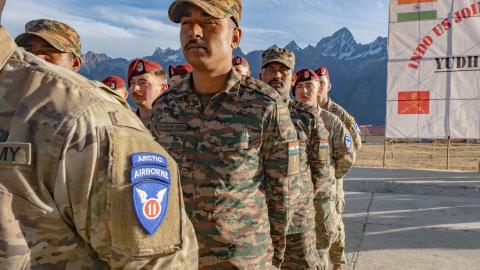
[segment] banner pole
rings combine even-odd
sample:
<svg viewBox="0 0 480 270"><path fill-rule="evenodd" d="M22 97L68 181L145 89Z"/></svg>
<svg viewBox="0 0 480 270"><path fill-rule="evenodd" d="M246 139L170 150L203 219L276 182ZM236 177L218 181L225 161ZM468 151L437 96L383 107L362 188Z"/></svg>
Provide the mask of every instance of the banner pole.
<svg viewBox="0 0 480 270"><path fill-rule="evenodd" d="M450 152L451 140L450 136L448 136L447 151L446 169L447 171L449 170L450 156Z"/></svg>
<svg viewBox="0 0 480 270"><path fill-rule="evenodd" d="M386 143L387 141L384 137L384 146L383 161L383 168L385 168L386 162Z"/></svg>

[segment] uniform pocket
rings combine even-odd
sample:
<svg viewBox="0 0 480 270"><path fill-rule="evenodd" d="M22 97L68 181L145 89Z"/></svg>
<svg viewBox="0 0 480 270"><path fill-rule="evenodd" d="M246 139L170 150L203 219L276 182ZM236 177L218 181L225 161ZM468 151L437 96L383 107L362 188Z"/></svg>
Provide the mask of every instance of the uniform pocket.
<svg viewBox="0 0 480 270"><path fill-rule="evenodd" d="M133 129L125 129L114 127L110 127L105 129L109 152L107 173L108 179L106 197L106 214L108 218L105 222L110 235L111 245L125 252L129 252L134 256L147 256L153 254L170 254L181 248L182 243L181 234L182 217L181 213L182 203L181 190L178 179L176 163L161 146L154 142L150 136ZM168 200L166 209L158 208L152 208L161 211L166 211L162 221L157 230L151 236L137 217L142 214L142 207L135 208L134 204L136 188L132 183L131 174L133 166L132 155L140 153L147 153L164 157L166 161L169 174L169 189L164 199ZM140 198L146 206L152 199L157 200L157 193ZM154 183L158 183L157 179L146 179ZM152 170L144 170L146 174Z"/></svg>

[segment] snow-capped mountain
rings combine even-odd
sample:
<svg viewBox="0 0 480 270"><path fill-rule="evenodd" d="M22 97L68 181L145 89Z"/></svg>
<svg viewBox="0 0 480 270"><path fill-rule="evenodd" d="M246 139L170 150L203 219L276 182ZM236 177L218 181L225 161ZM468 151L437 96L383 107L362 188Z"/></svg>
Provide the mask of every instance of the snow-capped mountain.
<svg viewBox="0 0 480 270"><path fill-rule="evenodd" d="M371 43L367 44L357 43L352 34L347 28L342 28L329 37L322 38L315 46L310 45L302 49L294 40L289 43L284 47L296 53L296 70L306 67L314 69L324 65L329 68L333 85L331 96L354 115L360 124L368 124L383 125L385 120L385 110L387 67L387 38L379 37ZM104 54L96 54L89 51L84 57L84 64L80 73L91 79L101 80L110 75L125 77L129 61L122 58L113 59ZM171 65L186 63L181 50L157 48L152 55L144 58L160 62L165 70ZM251 66L252 76L257 77L261 70L261 56L262 50L257 50L244 54L241 49L236 49L233 54L246 57Z"/></svg>

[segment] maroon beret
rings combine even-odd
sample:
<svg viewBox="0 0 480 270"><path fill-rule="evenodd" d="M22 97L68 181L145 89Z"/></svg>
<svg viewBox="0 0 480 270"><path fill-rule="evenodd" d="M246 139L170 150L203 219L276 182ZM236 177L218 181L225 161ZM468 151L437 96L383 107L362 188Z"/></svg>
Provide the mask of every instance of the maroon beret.
<svg viewBox="0 0 480 270"><path fill-rule="evenodd" d="M118 90L124 88L125 88L125 84L124 80L117 76L109 76L102 80L103 85L104 84L113 90Z"/></svg>
<svg viewBox="0 0 480 270"><path fill-rule="evenodd" d="M152 61L140 59L134 59L130 64L128 70L127 77L128 81L128 85L130 88L130 81L132 77L141 75L147 73L157 71L163 71L162 67L159 63Z"/></svg>
<svg viewBox="0 0 480 270"><path fill-rule="evenodd" d="M326 66L323 66L321 67L314 72L320 77L325 76L329 79L330 79L329 72Z"/></svg>
<svg viewBox="0 0 480 270"><path fill-rule="evenodd" d="M232 59L232 65L234 66L241 65L248 66L249 68L249 64L247 60L247 59L244 58L239 56L237 56Z"/></svg>
<svg viewBox="0 0 480 270"><path fill-rule="evenodd" d="M190 64L182 64L175 67L174 68L171 64L169 67L169 76L170 78L177 75L185 75L191 73L193 68Z"/></svg>

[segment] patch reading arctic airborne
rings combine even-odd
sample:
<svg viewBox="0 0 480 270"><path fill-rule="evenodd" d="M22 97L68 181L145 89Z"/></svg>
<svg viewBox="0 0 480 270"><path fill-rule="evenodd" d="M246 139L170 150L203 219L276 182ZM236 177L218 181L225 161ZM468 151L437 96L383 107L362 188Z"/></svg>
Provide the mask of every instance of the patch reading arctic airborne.
<svg viewBox="0 0 480 270"><path fill-rule="evenodd" d="M132 163L131 173L132 191L132 197L135 214L139 222L148 234L153 235L162 223L165 217L168 208L170 184L170 172L167 167L167 159L163 156L159 154L146 152L133 153L131 157Z"/></svg>
<svg viewBox="0 0 480 270"><path fill-rule="evenodd" d="M133 167L131 170L131 181L134 185L135 184L143 180L158 180L163 181L167 183L170 183L170 174L169 170L163 167L151 165L149 166L143 166Z"/></svg>
<svg viewBox="0 0 480 270"><path fill-rule="evenodd" d="M154 153L143 152L141 153L136 153L132 155L132 163L133 167L143 166L148 165L154 165L163 167L167 167L167 160L164 156Z"/></svg>

